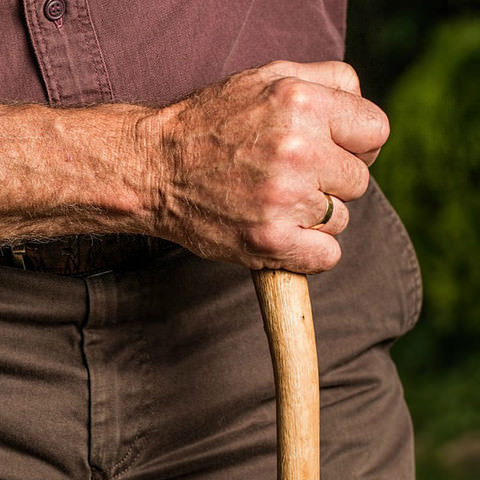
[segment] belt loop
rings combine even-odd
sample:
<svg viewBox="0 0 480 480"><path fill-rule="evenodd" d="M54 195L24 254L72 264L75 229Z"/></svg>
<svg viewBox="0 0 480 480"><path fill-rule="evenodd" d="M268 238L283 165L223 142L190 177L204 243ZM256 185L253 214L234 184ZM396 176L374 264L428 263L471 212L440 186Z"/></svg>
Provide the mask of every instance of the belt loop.
<svg viewBox="0 0 480 480"><path fill-rule="evenodd" d="M11 248L12 257L14 266L18 268L23 268L21 269L26 270L25 258L26 252L26 246L22 244L23 245L18 245Z"/></svg>

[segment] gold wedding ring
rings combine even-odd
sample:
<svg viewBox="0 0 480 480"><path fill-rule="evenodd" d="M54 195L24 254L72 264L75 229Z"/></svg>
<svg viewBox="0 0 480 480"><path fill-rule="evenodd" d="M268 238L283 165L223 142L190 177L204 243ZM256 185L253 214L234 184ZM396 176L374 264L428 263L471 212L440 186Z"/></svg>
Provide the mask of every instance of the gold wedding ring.
<svg viewBox="0 0 480 480"><path fill-rule="evenodd" d="M333 214L334 206L332 198L329 194L325 193L324 194L327 202L327 206L325 214L322 220L318 223L308 228L313 229L318 229L320 228L328 222L331 218Z"/></svg>

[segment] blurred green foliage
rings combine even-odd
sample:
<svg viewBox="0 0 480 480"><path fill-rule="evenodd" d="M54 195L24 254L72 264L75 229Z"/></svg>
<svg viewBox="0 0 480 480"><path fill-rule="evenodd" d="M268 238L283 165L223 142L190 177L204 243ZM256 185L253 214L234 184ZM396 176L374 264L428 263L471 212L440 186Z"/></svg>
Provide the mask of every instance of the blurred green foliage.
<svg viewBox="0 0 480 480"><path fill-rule="evenodd" d="M450 2L448 11L439 3L426 2L395 5L379 0L359 4L352 0L350 11L350 39L347 59L358 68L367 95L382 105L390 117L392 134L373 170L375 176L405 223L415 245L422 269L424 284L424 307L418 326L394 347L393 353L403 380L416 431L418 480L474 480L480 478L480 3L466 1ZM463 14L452 18L452 12Z"/></svg>
<svg viewBox="0 0 480 480"><path fill-rule="evenodd" d="M375 167L374 173L409 229L421 259L425 285L424 312L429 315L429 324L438 340L443 340L437 351L429 352L428 364L451 364L453 354L458 358L466 352L464 344L480 340L480 270L477 258L480 254L480 143L480 18L475 20L460 20L446 24L439 29L423 57L402 76L391 93L388 109L392 127L392 135L383 152L382 158ZM457 343L451 342L457 334L463 339ZM448 344L449 358L445 358L445 350Z"/></svg>
<svg viewBox="0 0 480 480"><path fill-rule="evenodd" d="M449 22L437 30L424 54L399 80L390 94L387 106L392 126L392 134L373 172L404 221L414 241L422 267L424 283L424 309L420 325L407 341L399 344L396 353L404 379L417 431L419 478L454 479L480 478L480 453L480 441L468 456L452 459L455 441L462 442L466 432L471 432L471 443L475 443L475 432L480 432L480 274L478 257L480 253L480 52L480 18Z"/></svg>

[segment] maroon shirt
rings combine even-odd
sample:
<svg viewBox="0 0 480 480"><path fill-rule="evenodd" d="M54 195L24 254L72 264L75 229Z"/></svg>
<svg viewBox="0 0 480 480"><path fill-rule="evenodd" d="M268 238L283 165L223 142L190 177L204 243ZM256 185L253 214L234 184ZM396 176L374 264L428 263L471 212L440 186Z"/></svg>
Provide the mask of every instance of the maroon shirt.
<svg viewBox="0 0 480 480"><path fill-rule="evenodd" d="M266 63L275 59L287 59L299 61L314 61L342 58L344 49L345 5L344 0L238 0L234 2L209 0L142 0L137 2L129 0L1 0L0 5L0 79L0 100L46 102L65 105L101 102L133 102L166 103L238 70ZM64 5L65 12L57 22L47 19L52 14L60 14Z"/></svg>
<svg viewBox="0 0 480 480"><path fill-rule="evenodd" d="M2 363L10 367L3 384L4 400L0 469L28 470L49 479L54 468L58 478L72 478L92 465L107 469L111 478L228 478L267 477L274 467L271 419L271 378L264 373L266 351L254 326L254 292L246 269L198 261L185 255L138 274L110 275L89 279L88 307L84 285L71 278L22 274L12 269L0 269ZM101 102L168 102L230 73L276 59L316 61L343 57L345 5L343 0L25 0L0 0L0 101L31 101L65 105ZM351 223L340 237L344 258L334 270L309 278L319 343L323 392L322 457L326 478L414 478L412 433L398 378L387 354L392 341L414 325L420 308L421 288L417 262L405 230L374 183L362 200L350 203ZM22 375L31 364L42 374L43 383L30 373ZM45 1L50 15L66 10L55 23L45 16ZM86 393L86 360L90 369L91 393ZM44 335L39 326L47 320L49 335ZM79 328L83 329L81 353L80 343ZM86 423L92 428L87 439Z"/></svg>

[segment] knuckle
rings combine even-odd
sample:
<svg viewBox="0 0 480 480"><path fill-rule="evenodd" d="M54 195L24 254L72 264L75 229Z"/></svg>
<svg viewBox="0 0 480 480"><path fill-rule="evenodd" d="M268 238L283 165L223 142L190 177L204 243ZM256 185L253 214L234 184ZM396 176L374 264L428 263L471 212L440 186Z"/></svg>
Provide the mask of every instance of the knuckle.
<svg viewBox="0 0 480 480"><path fill-rule="evenodd" d="M282 135L277 139L274 149L275 153L275 158L279 161L286 160L295 161L299 157L305 154L305 151L308 147L307 143L305 139L301 134L297 132L292 131Z"/></svg>
<svg viewBox="0 0 480 480"><path fill-rule="evenodd" d="M261 253L267 255L275 255L280 249L282 241L282 235L280 229L273 224L269 224L251 228L245 234L245 245L248 252L260 254Z"/></svg>
<svg viewBox="0 0 480 480"><path fill-rule="evenodd" d="M307 107L311 102L311 88L307 83L292 77L285 77L277 81L276 90L277 95L279 95L283 104L287 109L296 110Z"/></svg>

